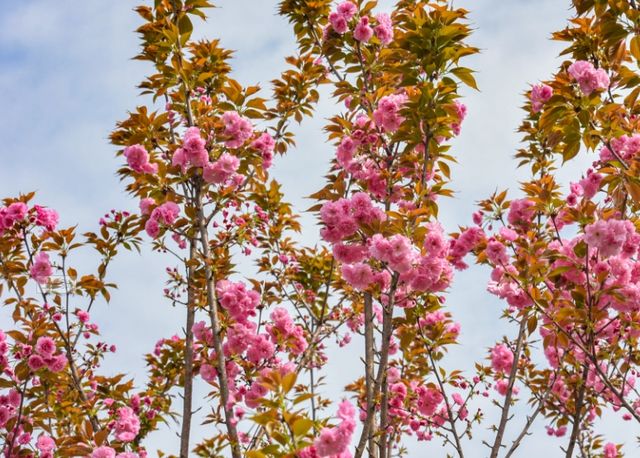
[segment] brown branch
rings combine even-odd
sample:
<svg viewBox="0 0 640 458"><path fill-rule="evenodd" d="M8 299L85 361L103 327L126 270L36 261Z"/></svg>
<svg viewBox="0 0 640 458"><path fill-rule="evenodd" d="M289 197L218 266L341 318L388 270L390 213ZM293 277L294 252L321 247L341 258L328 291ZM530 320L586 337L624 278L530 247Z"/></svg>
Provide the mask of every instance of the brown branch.
<svg viewBox="0 0 640 458"><path fill-rule="evenodd" d="M513 455L520 445L522 441L527 434L533 423L535 419L543 409L546 400L550 394L559 374L559 370L557 370L554 376L553 381L549 383L543 395L539 398L537 407L536 408L531 415L527 416L527 419L525 425L522 430L513 442L512 445L505 456L505 458L509 458Z"/></svg>
<svg viewBox="0 0 640 458"><path fill-rule="evenodd" d="M183 391L183 402L182 423L180 439L180 458L188 458L190 449L190 437L192 416L193 386L193 345L194 341L193 328L196 307L194 281L195 271L195 267L192 261L197 257L196 244L196 239L192 238L190 244L189 259L187 277L188 288L186 329L185 330L185 361Z"/></svg>
<svg viewBox="0 0 640 458"><path fill-rule="evenodd" d="M453 414L452 408L445 390L444 382L440 376L439 372L431 351L428 352L430 362L439 387L444 399L445 405L447 412L447 419L451 426L450 431L454 438L455 443L451 443L456 449L460 458L464 458L464 454L460 438L455 425L456 419Z"/></svg>
<svg viewBox="0 0 640 458"><path fill-rule="evenodd" d="M525 338L525 334L527 322L527 315L524 315L520 323L519 331L514 354L514 361L509 376L509 380L504 402L502 407L502 411L495 438L492 448L490 458L497 458L501 449L505 431L509 419L509 415L513 393L513 389L516 377L520 356Z"/></svg>
<svg viewBox="0 0 640 458"><path fill-rule="evenodd" d="M196 188L196 199L197 221L202 251L205 275L208 311L212 329L214 349L216 356L216 366L219 385L221 402L224 413L224 418L231 447L231 454L233 458L241 458L241 454L237 431L233 419L233 414L229 404L229 392L225 358L222 347L220 327L218 316L218 307L215 286L215 280L212 269L210 265L211 257L208 232L205 223L205 217L203 211L201 188L201 183L197 183Z"/></svg>
<svg viewBox="0 0 640 458"><path fill-rule="evenodd" d="M365 445L368 443L367 449L370 457L376 457L375 443L373 439L373 435L368 434L369 429L375 430L375 411L374 388L375 377L374 374L374 358L375 344L373 332L374 331L373 316L372 296L370 292L366 292L364 296L364 325L365 347L365 378L366 400L366 417L367 421L371 418L369 427L367 426L367 434L361 434L354 457L358 458L362 456L364 451Z"/></svg>
<svg viewBox="0 0 640 458"><path fill-rule="evenodd" d="M580 427L582 416L582 410L583 408L587 382L588 372L589 367L585 366L582 374L581 385L577 394L576 393L575 410L572 421L573 421L572 430L570 437L569 444L566 451L565 458L572 458L578 436L580 432Z"/></svg>

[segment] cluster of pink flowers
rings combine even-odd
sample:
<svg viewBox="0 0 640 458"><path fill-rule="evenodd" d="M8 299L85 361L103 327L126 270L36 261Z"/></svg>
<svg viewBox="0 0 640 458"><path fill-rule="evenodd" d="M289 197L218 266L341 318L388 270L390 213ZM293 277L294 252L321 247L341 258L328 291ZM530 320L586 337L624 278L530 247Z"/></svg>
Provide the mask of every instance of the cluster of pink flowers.
<svg viewBox="0 0 640 458"><path fill-rule="evenodd" d="M604 458L617 458L619 455L617 446L613 443L610 442L605 445L603 450L604 454Z"/></svg>
<svg viewBox="0 0 640 458"><path fill-rule="evenodd" d="M33 279L40 284L46 284L53 273L53 269L50 262L49 255L45 252L39 252L34 258L33 263L30 268L30 274Z"/></svg>
<svg viewBox="0 0 640 458"><path fill-rule="evenodd" d="M384 220L386 216L382 210L374 206L369 196L364 193L360 192L355 194L349 199L342 199L326 202L322 207L320 213L321 219L325 226L321 231L322 238L328 242L335 243L353 235L357 232L359 225L370 224Z"/></svg>
<svg viewBox="0 0 640 458"><path fill-rule="evenodd" d="M609 306L620 312L634 311L640 309L640 271L633 260L637 254L640 246L640 237L632 223L626 220L613 220L601 220L586 226L584 236L578 236L570 240L564 240L562 244L556 241L549 245L550 249L556 251L559 255L550 266L551 269L562 269L562 279L566 282L582 285L588 281L600 286L603 290L599 297L598 307L603 309ZM578 257L575 253L575 246L584 241L590 247L588 259ZM615 338L615 326L603 326L604 332L601 336L611 340ZM588 272L596 278L588 278L584 266L585 262L589 263ZM606 274L604 283L596 277Z"/></svg>
<svg viewBox="0 0 640 458"><path fill-rule="evenodd" d="M67 364L67 357L61 353L56 354L57 348L55 342L49 337L44 336L37 339L34 349L35 349L35 353L30 354L27 361L29 368L35 372L45 367L52 372L58 372L64 369ZM29 349L25 348L25 354L29 354Z"/></svg>
<svg viewBox="0 0 640 458"><path fill-rule="evenodd" d="M224 135L228 137L224 144L229 148L234 149L241 147L253 134L253 127L251 123L248 119L241 116L236 112L230 111L223 114L222 119L224 126Z"/></svg>
<svg viewBox="0 0 640 458"><path fill-rule="evenodd" d="M300 456L303 458L320 457L343 458L347 458L352 455L347 451L356 426L355 419L355 409L352 404L345 400L340 403L337 414L341 421L337 426L329 428L323 428L315 441L313 446L303 451Z"/></svg>
<svg viewBox="0 0 640 458"><path fill-rule="evenodd" d="M380 234L375 234L369 239L366 247L358 244L349 245L340 243L334 245L333 250L337 260L343 262L342 271L343 278L355 288L359 290L367 289L371 284L376 283L382 288L388 287L390 282L390 274L384 269L378 272L374 271L371 266L363 261L368 258L381 262L393 271L398 273L401 284L415 291L442 291L449 285L452 277L452 266L448 259L449 245L445 239L442 227L436 223L430 223L428 229L428 233L425 240L425 247L426 255L421 255L408 238L399 234L386 238Z"/></svg>
<svg viewBox="0 0 640 458"><path fill-rule="evenodd" d="M640 134L634 134L629 136L625 135L611 140L610 144L616 155L626 161L630 161L640 153ZM616 159L615 156L608 146L604 146L600 152L600 160L604 162L610 161Z"/></svg>
<svg viewBox="0 0 640 458"><path fill-rule="evenodd" d="M34 208L36 212L36 224L44 228L48 231L54 231L59 221L59 215L55 210L37 205L35 205Z"/></svg>
<svg viewBox="0 0 640 458"><path fill-rule="evenodd" d="M222 306L236 322L245 323L251 317L256 316L256 309L260 302L260 296L255 290L249 289L243 283L237 282L231 282L227 280L222 280L217 283L216 288L219 301Z"/></svg>
<svg viewBox="0 0 640 458"><path fill-rule="evenodd" d="M263 160L262 165L264 169L268 169L272 164L275 145L275 141L271 135L266 132L264 132L256 139L251 143L251 147L257 150L261 153L262 159Z"/></svg>
<svg viewBox="0 0 640 458"><path fill-rule="evenodd" d="M203 177L206 182L216 184L224 184L230 182L234 182L238 180L235 173L239 167L240 163L239 158L231 154L225 152L215 161L206 165L203 170ZM237 184L241 183L242 178L240 175Z"/></svg>
<svg viewBox="0 0 640 458"><path fill-rule="evenodd" d="M149 161L149 155L145 147L139 144L135 144L125 148L124 155L130 168L138 173L156 173L158 169L157 164L151 164Z"/></svg>
<svg viewBox="0 0 640 458"><path fill-rule="evenodd" d="M456 100L454 104L456 110L456 114L458 118L458 121L452 124L452 129L455 136L459 135L461 131L461 127L463 122L466 117L467 113L467 109L466 105Z"/></svg>
<svg viewBox="0 0 640 458"><path fill-rule="evenodd" d="M399 113L403 106L407 100L406 94L401 93L399 94L394 94L383 97L379 100L376 110L373 113L374 120L377 126L389 133L395 132L400 126L405 119Z"/></svg>
<svg viewBox="0 0 640 458"><path fill-rule="evenodd" d="M434 388L421 386L415 389L417 396L417 410L423 415L429 417L433 416L436 412L444 399L444 397L440 391Z"/></svg>
<svg viewBox="0 0 640 458"><path fill-rule="evenodd" d="M566 435L567 429L567 427L563 425L556 428L554 428L551 426L546 426L545 428L548 436L562 437Z"/></svg>
<svg viewBox="0 0 640 458"><path fill-rule="evenodd" d="M152 210L148 219L145 225L145 229L148 235L153 238L158 238L162 226L169 227L175 222L180 212L179 206L175 202L168 201L158 206ZM153 202L145 198L140 205L143 214L148 213Z"/></svg>
<svg viewBox="0 0 640 458"><path fill-rule="evenodd" d="M636 254L638 243L640 243L640 235L636 233L635 226L628 220L621 220L611 219L609 220L600 220L585 227L585 233L584 240L589 246L598 250L599 255L603 258L608 258L612 256L616 256L623 251L629 256Z"/></svg>
<svg viewBox="0 0 640 458"><path fill-rule="evenodd" d="M4 230L12 228L15 223L24 220L27 215L28 211L27 205L22 202L14 202L8 206L0 208L0 230L4 231Z"/></svg>
<svg viewBox="0 0 640 458"><path fill-rule="evenodd" d="M495 383L494 387L497 392L502 396L506 396L507 392L509 388L509 380L505 378L502 378ZM520 391L518 387L514 385L512 388L513 395L517 395Z"/></svg>
<svg viewBox="0 0 640 458"><path fill-rule="evenodd" d="M590 199L595 196L599 189L603 178L603 175L600 174L590 169L589 169L585 178L581 179L579 183L582 189L582 194L585 199Z"/></svg>
<svg viewBox="0 0 640 458"><path fill-rule="evenodd" d="M54 231L59 221L59 215L55 210L36 205L30 210L26 204L22 202L14 202L5 207L0 207L0 236L4 231L12 229L16 223L28 221L34 223L48 231Z"/></svg>
<svg viewBox="0 0 640 458"><path fill-rule="evenodd" d="M596 69L593 64L587 61L577 61L569 66L568 71L569 75L578 83L582 92L587 96L595 91L608 89L610 82L609 77L604 69Z"/></svg>
<svg viewBox="0 0 640 458"><path fill-rule="evenodd" d="M139 432L140 428L140 422L138 416L136 415L131 407L120 407L117 412L117 418L114 427L116 440L123 442L129 442L133 441Z"/></svg>
<svg viewBox="0 0 640 458"><path fill-rule="evenodd" d="M368 264L362 263L356 263L352 264L345 264L342 266L341 273L344 279L354 288L358 290L365 290L375 281L379 278L381 278L381 275L376 275L373 270Z"/></svg>
<svg viewBox="0 0 640 458"><path fill-rule="evenodd" d="M530 200L526 199L512 200L509 209L508 219L508 223L512 225L526 225L530 223L532 219L535 214L534 202Z"/></svg>
<svg viewBox="0 0 640 458"><path fill-rule="evenodd" d="M190 167L204 167L209 161L209 155L206 149L206 142L201 136L199 128L195 127L191 127L187 129L183 138L183 146L175 151L173 155L172 162L172 166L180 166L184 174Z"/></svg>
<svg viewBox="0 0 640 458"><path fill-rule="evenodd" d="M274 310L271 315L272 322L266 325L267 333L256 334L257 325L247 318L255 315L255 310L259 301L259 294L252 290L247 290L243 284L224 281L218 292L221 303L236 322L228 328L224 348L226 356L241 355L246 351L247 360L256 365L271 358L275 353L277 344L289 349L291 355L299 355L306 349L308 344L305 338L303 328L295 324L286 309L279 307ZM199 339L205 342L210 342L212 338L211 332L202 323L194 327L194 332Z"/></svg>
<svg viewBox="0 0 640 458"><path fill-rule="evenodd" d="M118 453L112 448L108 446L100 446L93 450L91 454L90 458L143 458L144 455L132 452L124 452Z"/></svg>
<svg viewBox="0 0 640 458"><path fill-rule="evenodd" d="M456 269L461 270L465 269L469 266L462 259L481 242L485 237L483 230L479 227L470 227L461 232L457 239L450 239L450 245L449 252L452 264Z"/></svg>
<svg viewBox="0 0 640 458"><path fill-rule="evenodd" d="M378 135L370 128L371 124L370 119L364 115L359 115L356 119L355 126L357 129L352 132L351 136L347 136L343 137L337 149L336 154L337 160L339 165L351 172L357 171L352 167L354 156L359 146L373 145L378 141Z"/></svg>
<svg viewBox="0 0 640 458"><path fill-rule="evenodd" d="M386 267L399 275L400 285L404 287L407 293L414 291L444 291L452 280L453 266L460 267L464 266L461 260L479 240L478 229L469 230L457 240L447 241L442 226L437 223L429 223L424 244L424 255L412 243L410 239L400 234L387 238L380 234L375 234L368 239L366 244L354 243L343 243L343 240L355 234L361 224L368 224L384 220L386 214L374 206L367 194L361 192L353 195L352 199L342 199L326 202L322 207L320 213L321 219L325 226L321 232L322 238L333 244L333 252L335 259L343 263L341 270L343 278L357 290L364 290L376 283L383 289L389 286L391 277ZM376 271L368 261L376 261L382 264L382 270ZM404 306L412 306L408 301ZM450 249L453 256L449 259Z"/></svg>
<svg viewBox="0 0 640 458"><path fill-rule="evenodd" d="M353 2L349 1L344 1L338 5L336 10L331 12L329 15L329 21L334 31L339 34L344 34L348 29L348 22L354 17L357 12L357 6Z"/></svg>
<svg viewBox="0 0 640 458"><path fill-rule="evenodd" d="M509 263L509 257L506 250L506 246L498 240L493 239L488 242L487 247L485 253L490 262L491 262L495 265L503 265Z"/></svg>
<svg viewBox="0 0 640 458"><path fill-rule="evenodd" d="M553 95L553 89L549 86L545 84L538 84L533 86L531 92L530 96L532 112L536 113L540 112L543 106Z"/></svg>
<svg viewBox="0 0 640 458"><path fill-rule="evenodd" d="M409 435L415 434L418 441L428 441L432 439L434 429L442 427L446 423L448 415L444 394L432 384L424 385L417 380L409 381L401 379L400 371L395 367L390 367L388 377L390 385L389 404L389 415L393 420L394 428L406 428L405 432ZM468 413L464 397L458 392L453 392L450 397L451 402L449 406L459 419L466 420ZM465 382L460 382L457 387L464 389L470 386ZM361 409L361 419L364 419L365 411Z"/></svg>
<svg viewBox="0 0 640 458"><path fill-rule="evenodd" d="M40 453L40 458L53 458L53 452L56 448L54 440L49 436L45 434L41 434L38 438L36 442L36 447Z"/></svg>
<svg viewBox="0 0 640 458"><path fill-rule="evenodd" d="M602 175L588 168L586 176L581 179L578 183L570 183L570 189L571 191L567 197L567 202L569 206L575 206L579 201L580 196L587 201L593 198L599 190L603 177Z"/></svg>
<svg viewBox="0 0 640 458"><path fill-rule="evenodd" d="M281 307L277 307L273 311L270 316L273 324L266 325L267 331L274 343L282 343L290 348L292 354L299 355L303 353L309 345L305 338L302 326L294 324L292 319L287 310Z"/></svg>
<svg viewBox="0 0 640 458"><path fill-rule="evenodd" d="M529 306L533 303L527 292L520 287L520 285L512 278L517 276L517 270L513 265L509 264L504 267L498 265L493 268L491 275L491 280L488 285L487 290L491 293L507 301L511 308L520 309Z"/></svg>
<svg viewBox="0 0 640 458"><path fill-rule="evenodd" d="M276 354L278 345L288 346L291 355L298 354L306 348L306 343L295 345L285 339L299 339L302 335L302 329L293 325L291 319L284 309L276 312L276 323L267 325L268 333L257 333L257 325L249 320L237 321L228 326L223 347L223 351L226 359L225 366L229 386L230 402L235 408L237 419L241 419L244 409L238 404L244 400L247 407L256 409L260 404L260 400L268 393L268 389L261 381L262 377L268 378L270 372L274 370L280 372L283 377L294 369L292 363L283 363ZM215 359L215 355L212 351L208 356L204 355L200 369L200 374L204 380L213 384L218 374L215 364L208 362ZM198 341L204 344L205 348L211 345L213 336L210 329L202 322L194 324L194 335ZM248 385L241 383L240 378L243 368L253 374L249 379ZM245 361L242 367L236 363L235 358ZM254 371L259 369L257 378ZM248 367L246 363L251 363Z"/></svg>
<svg viewBox="0 0 640 458"><path fill-rule="evenodd" d="M264 334L250 335L250 339L246 340L249 346L246 352L247 360L255 365L258 365L263 362L272 358L276 351L275 346L271 341L268 335Z"/></svg>
<svg viewBox="0 0 640 458"><path fill-rule="evenodd" d="M7 394L0 395L0 427L4 427L10 419L14 418L17 414L18 409L21 401L21 396L19 392L14 389L10 389Z"/></svg>
<svg viewBox="0 0 640 458"><path fill-rule="evenodd" d="M389 238L386 238L380 234L376 234L369 240L369 253L373 258L385 263L393 270L400 273L406 273L411 269L417 257L417 253L413 248L411 241L403 235L397 234Z"/></svg>
<svg viewBox="0 0 640 458"><path fill-rule="evenodd" d="M369 41L373 35L374 32L369 23L370 21L369 17L363 15L358 22L354 30L354 38L358 41L365 43Z"/></svg>
<svg viewBox="0 0 640 458"><path fill-rule="evenodd" d="M174 153L172 162L173 166L180 166L184 174L191 167L199 167L203 169L203 177L206 182L212 184L220 184L238 186L243 182L244 178L236 173L240 165L240 159L232 154L225 152L216 160L211 162L206 147L206 143L197 127L192 127L186 130L183 140L183 146ZM253 129L250 122L235 112L227 112L221 117L225 126L224 135L228 137L224 144L229 148L234 149L243 145L253 134ZM263 167L268 168L271 164L275 142L269 134L264 133L252 143L252 147L260 151L263 158Z"/></svg>
<svg viewBox="0 0 640 458"><path fill-rule="evenodd" d="M256 316L256 310L260 302L260 296L258 292L249 289L242 283L236 283L226 280L217 282L216 291L220 305L229 314L223 344L223 352L225 359L225 366L229 389L229 403L233 406L235 415L234 422L242 419L245 411L242 402L250 409L260 406L260 402L269 392L269 378L274 370L283 376L293 371L296 367L290 362L284 362L280 352L286 354L290 360L304 352L308 345L303 327L295 324L288 311L281 307L275 307L270 316L271 320L266 322L263 328L265 332L260 333L257 324L250 319ZM213 344L213 331L203 322L196 322L193 327L193 332L201 350L200 359L200 376L209 383L215 383L218 375L215 351L208 352ZM161 351L157 348L156 355Z"/></svg>
<svg viewBox="0 0 640 458"><path fill-rule="evenodd" d="M393 39L393 27L391 19L387 13L379 13L375 18L377 25L371 27L372 18L365 16L360 17L353 30L354 39L363 43L367 42L375 35L382 45L388 45ZM349 30L349 23L356 15L358 11L357 7L352 1L344 1L338 5L336 9L329 14L329 20L331 27L337 34L342 35Z"/></svg>
<svg viewBox="0 0 640 458"><path fill-rule="evenodd" d="M509 372L513 366L514 358L513 352L511 350L507 345L503 344L498 344L492 348L491 353L491 361L492 367L495 372Z"/></svg>
<svg viewBox="0 0 640 458"><path fill-rule="evenodd" d="M375 16L378 23L378 25L374 28L374 32L376 36L383 45L389 45L393 40L394 34L393 29L393 25L391 19L388 14L384 13L380 13Z"/></svg>

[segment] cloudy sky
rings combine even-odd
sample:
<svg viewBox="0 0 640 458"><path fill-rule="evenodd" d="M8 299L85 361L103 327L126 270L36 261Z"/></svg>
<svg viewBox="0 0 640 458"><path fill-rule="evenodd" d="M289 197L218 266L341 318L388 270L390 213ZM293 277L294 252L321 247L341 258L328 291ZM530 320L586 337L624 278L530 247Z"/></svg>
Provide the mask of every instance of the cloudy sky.
<svg viewBox="0 0 640 458"><path fill-rule="evenodd" d="M100 214L112 208L134 210L137 205L125 193L114 172L120 164L106 138L117 120L125 118L125 112L147 101L138 97L135 87L147 70L145 64L130 59L137 52L137 39L133 31L139 23L130 0L110 1L98 0L70 1L27 0L4 3L0 17L0 90L4 115L0 128L3 161L0 170L0 195L12 196L35 189L40 203L59 209L64 225L79 224L82 230L95 230ZM568 0L468 0L455 2L470 9L475 32L470 41L483 51L466 62L476 70L480 91L466 94L469 115L453 150L461 163L453 169L456 197L442 204L442 219L448 229L455 230L457 224L468 224L476 201L490 195L494 190L508 188L517 193L518 181L526 176L514 169L513 155L520 137L514 132L521 118L522 94L530 83L549 77L560 61L556 57L562 46L549 40L550 33L562 27L570 13ZM120 285L111 304L93 312L106 340L118 344L119 356L106 361L106 370L120 370L141 378L144 374L143 353L151 350L156 340L179 332L184 313L162 299L165 266L172 262L146 250L143 256L125 254L116 261L111 278ZM283 69L283 58L295 48L286 21L275 15L277 0L219 0L207 24L200 24L198 33L209 38L220 37L224 46L235 50L234 76L243 84L267 83ZM471 359L482 359L490 345L508 330L500 320L501 305L484 291L489 272L474 267L458 275L448 303L462 326L462 345L452 351L448 361L453 366L469 368ZM273 172L283 183L289 199L300 210L309 207L305 197L323 185L322 176L333 153L321 131L325 119L338 109L325 97L315 117L297 129L298 147L286 158L277 161ZM328 368L326 394L338 397L342 385L358 375L358 365L345 365L345 357L356 360L357 344L352 355L336 357ZM543 422L538 422L535 439L526 441L519 456L559 455L565 441L546 437ZM175 427L151 436L149 450L176 451ZM481 440L488 437L489 420L476 429L476 436L466 449L470 458L486 456ZM626 451L635 454L631 431L604 425L602 429L612 440L627 441ZM410 445L410 456L445 456L438 443ZM306 216L304 238L310 242L318 235L311 216ZM576 176L587 161L561 173L564 177ZM0 309L0 324L7 325L8 312ZM490 405L484 407L489 418L495 418L496 409ZM524 410L516 410L519 420L524 420ZM87 266L90 258L80 257L79 262Z"/></svg>

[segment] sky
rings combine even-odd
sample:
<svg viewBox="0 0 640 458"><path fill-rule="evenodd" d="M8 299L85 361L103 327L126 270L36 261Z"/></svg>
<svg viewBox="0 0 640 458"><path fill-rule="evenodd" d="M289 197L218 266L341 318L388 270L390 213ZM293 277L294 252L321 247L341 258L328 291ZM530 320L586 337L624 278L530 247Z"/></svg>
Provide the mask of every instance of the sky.
<svg viewBox="0 0 640 458"><path fill-rule="evenodd" d="M80 2L36 0L4 1L0 17L0 94L2 102L0 188L2 197L37 190L37 202L59 210L63 226L79 225L82 231L96 229L99 216L112 208L135 210L138 204L125 194L115 172L121 163L107 139L117 120L125 119L127 111L149 101L138 96L136 85L148 71L146 64L131 59L137 51L137 38L133 31L141 22L132 9L138 2L90 0ZM469 41L482 51L465 62L476 70L480 92L464 90L469 111L461 136L454 141L453 151L460 163L452 168L455 197L441 203L441 219L449 231L469 223L477 201L508 187L517 196L518 181L526 178L526 170L516 170L514 156L520 137L515 131L522 117L523 92L533 83L549 77L561 61L557 57L562 45L549 40L551 32L562 28L570 14L569 0L464 0L455 3L471 10L470 18L475 31ZM109 305L101 304L92 314L93 321L100 324L104 339L119 346L117 357L108 357L103 368L108 371L123 371L143 381L145 370L142 354L152 350L157 339L179 332L184 313L163 300L164 270L172 261L146 248L142 256L126 252L115 261L110 278L120 286ZM199 36L221 39L222 45L235 51L233 76L245 85L259 83L264 87L284 68L283 58L296 49L287 22L275 14L277 0L219 0L207 23L196 25ZM452 367L471 368L470 361L484 358L488 347L510 330L500 318L503 305L486 292L487 270L473 266L456 277L448 301L452 313L462 324L461 345L452 350L446 361ZM329 97L322 99L315 116L296 128L297 146L287 157L277 159L272 173L282 182L285 194L299 212L309 207L308 195L321 187L333 151L321 131L326 119L339 109ZM326 371L325 395L338 399L342 386L359 375L359 366L345 363L358 359L358 343L334 356ZM543 420L534 427L535 439L526 440L517 456L560 456L560 448L566 441L545 436ZM492 437L488 429L498 409L488 404L483 407L488 419L476 429L474 439L467 444L467 457L474 458L487 455L481 440ZM149 437L148 450L177 451L176 425L171 426ZM626 451L637 455L632 431L605 420L600 429L610 440L627 442ZM409 457L446 456L436 440L430 444L409 442ZM303 216L303 239L311 244L319 234L312 215ZM589 164L586 158L559 172L562 178L577 177ZM81 254L77 261L88 268L92 267L90 254ZM8 310L0 310L0 326L8 326ZM525 410L517 408L516 420L524 421ZM206 387L198 384L197 395L206 394ZM201 437L207 429L196 428L195 437ZM391 2L381 1L381 11Z"/></svg>

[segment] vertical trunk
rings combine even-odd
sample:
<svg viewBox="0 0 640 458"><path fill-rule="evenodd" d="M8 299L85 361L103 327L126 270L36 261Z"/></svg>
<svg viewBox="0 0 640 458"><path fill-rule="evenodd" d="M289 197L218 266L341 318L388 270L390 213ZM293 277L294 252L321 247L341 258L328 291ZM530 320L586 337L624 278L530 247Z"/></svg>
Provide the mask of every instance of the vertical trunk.
<svg viewBox="0 0 640 458"><path fill-rule="evenodd" d="M366 371L365 378L367 413L367 417L372 416L370 431L375 431L375 409L374 386L375 377L374 372L374 360L375 344L373 332L373 309L371 293L366 293L364 299L365 331L365 367ZM373 434L368 433L368 452L370 457L376 458L377 456Z"/></svg>
<svg viewBox="0 0 640 458"><path fill-rule="evenodd" d="M229 393L225 359L222 346L218 316L218 308L215 287L215 279L209 262L211 257L209 245L209 239L203 210L200 184L198 184L196 191L197 223L198 223L205 275L208 311L213 335L214 349L216 356L216 366L219 385L221 402L224 413L224 419L231 448L231 454L233 458L241 458L241 452L237 432L233 418L233 413L229 403Z"/></svg>
<svg viewBox="0 0 640 458"><path fill-rule="evenodd" d="M490 458L498 458L502 444L507 423L509 419L509 415L513 393L513 388L515 381L520 355L524 341L527 322L527 317L526 315L522 317L514 355L514 361L509 376L509 381L504 403L502 407L502 411L494 442L491 451Z"/></svg>
<svg viewBox="0 0 640 458"><path fill-rule="evenodd" d="M378 384L381 397L380 406L380 425L379 448L379 458L387 458L387 448L388 434L387 430L388 412L388 385L387 370L389 353L389 349L392 333L393 303L383 309L383 330L380 361L378 377L379 381Z"/></svg>
<svg viewBox="0 0 640 458"><path fill-rule="evenodd" d="M193 238L190 243L188 274L188 291L186 328L185 347L185 364L183 394L183 402L182 425L180 439L180 458L188 458L190 449L190 438L192 414L193 380L193 327L195 316L195 292L193 284L195 270L191 261L196 258L196 242Z"/></svg>
<svg viewBox="0 0 640 458"><path fill-rule="evenodd" d="M589 366L585 365L582 375L581 384L575 399L575 411L573 417L572 431L570 437L569 444L566 451L565 458L572 458L580 430L580 426L582 418L582 412L586 388L586 381L588 374Z"/></svg>

